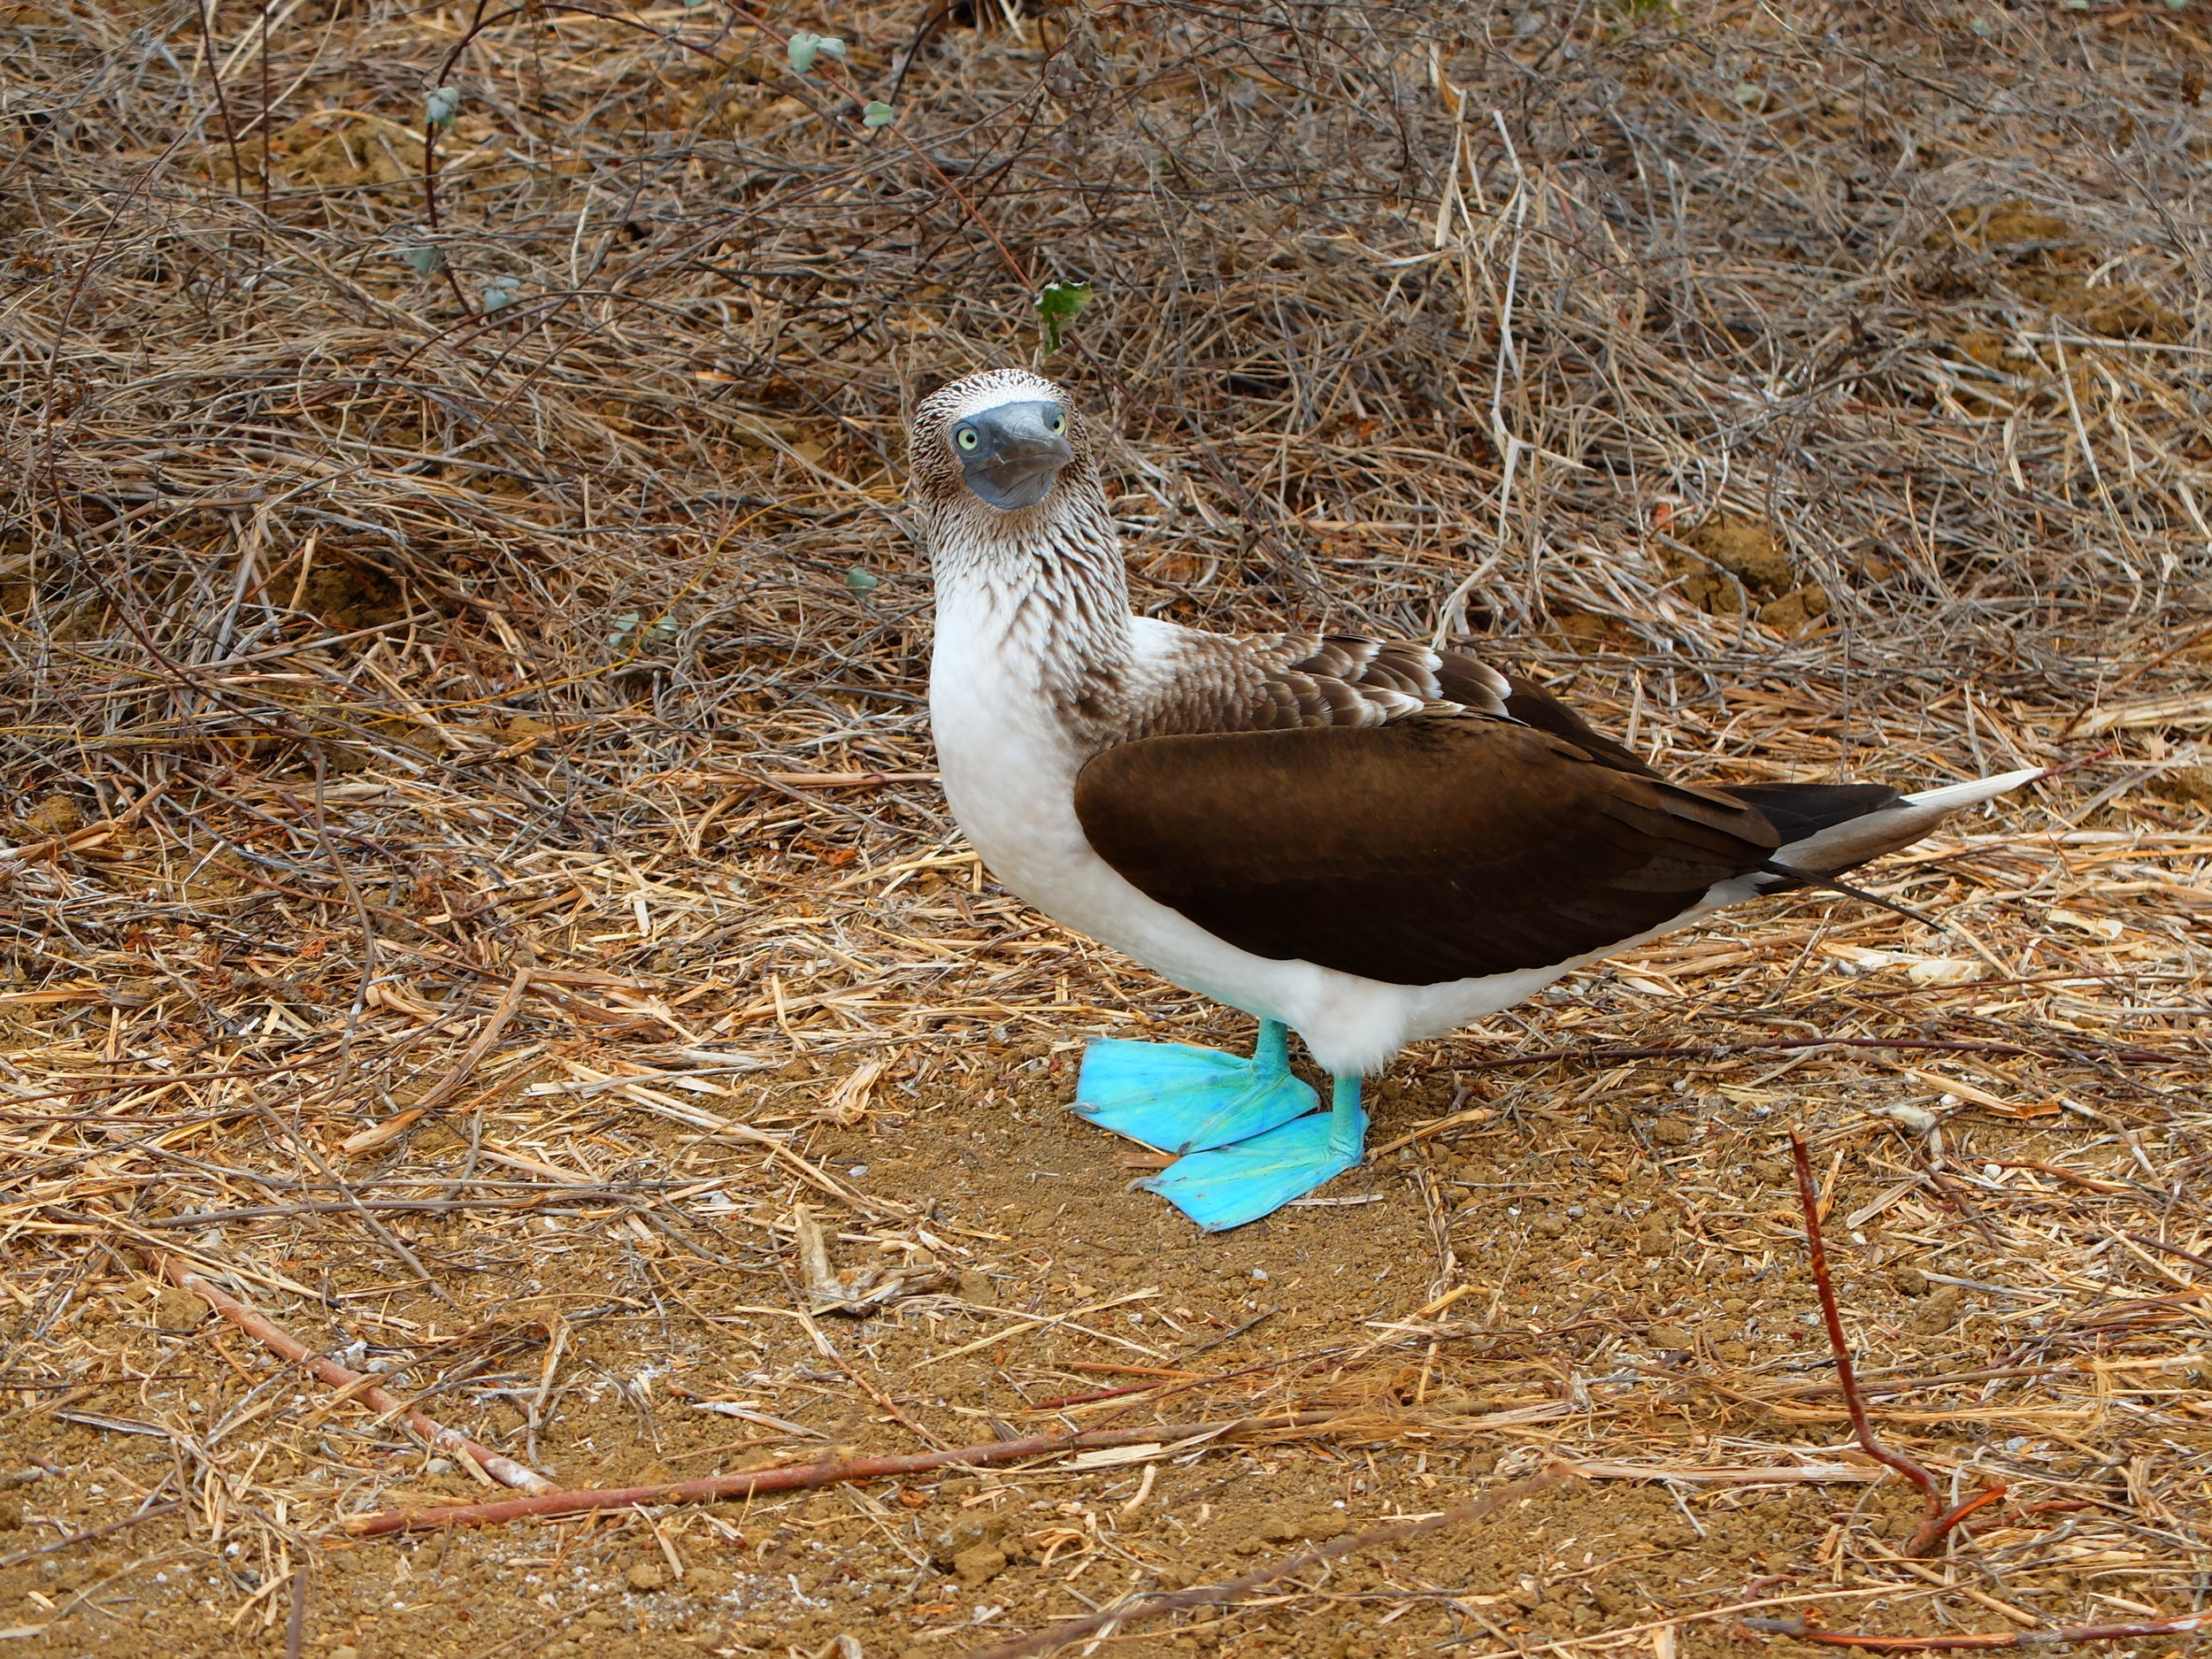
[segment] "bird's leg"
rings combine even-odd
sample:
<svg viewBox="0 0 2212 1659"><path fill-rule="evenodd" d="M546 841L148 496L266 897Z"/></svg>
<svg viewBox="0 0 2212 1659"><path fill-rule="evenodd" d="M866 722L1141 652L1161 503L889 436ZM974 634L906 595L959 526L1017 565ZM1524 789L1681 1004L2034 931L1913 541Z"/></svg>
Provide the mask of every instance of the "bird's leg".
<svg viewBox="0 0 2212 1659"><path fill-rule="evenodd" d="M1331 1110L1307 1116L1233 1145L1186 1156L1158 1175L1137 1184L1167 1198L1206 1231L1221 1231L1256 1220L1361 1162L1368 1120L1361 1104L1361 1079L1356 1075L1333 1078Z"/></svg>
<svg viewBox="0 0 2212 1659"><path fill-rule="evenodd" d="M1368 1118L1362 1104L1362 1079L1356 1076L1333 1078L1332 1102L1328 1145L1333 1154L1348 1159L1348 1168L1362 1161Z"/></svg>
<svg viewBox="0 0 2212 1659"><path fill-rule="evenodd" d="M1317 1102L1313 1090L1289 1071L1286 1027L1279 1021L1262 1020L1253 1058L1247 1060L1198 1046L1103 1040L1089 1044L1082 1061L1074 1110L1094 1123L1168 1153L1182 1154L1233 1144L1310 1112Z"/></svg>
<svg viewBox="0 0 2212 1659"><path fill-rule="evenodd" d="M1288 1028L1285 1023L1270 1019L1261 1019L1256 1034L1253 1063L1256 1071L1275 1074L1286 1073L1288 1067L1287 1042Z"/></svg>

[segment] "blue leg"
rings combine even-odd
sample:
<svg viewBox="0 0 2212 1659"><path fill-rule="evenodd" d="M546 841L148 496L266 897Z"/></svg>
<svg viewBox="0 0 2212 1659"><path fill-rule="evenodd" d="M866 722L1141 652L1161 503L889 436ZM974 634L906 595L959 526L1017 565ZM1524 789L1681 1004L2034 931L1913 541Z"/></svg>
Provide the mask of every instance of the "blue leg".
<svg viewBox="0 0 2212 1659"><path fill-rule="evenodd" d="M1233 1145L1186 1156L1140 1186L1165 1196L1207 1232L1225 1231L1259 1218L1361 1163L1368 1119L1360 1104L1361 1083L1356 1076L1334 1078L1331 1111L1309 1116Z"/></svg>
<svg viewBox="0 0 2212 1659"><path fill-rule="evenodd" d="M1091 1043L1083 1056L1074 1110L1092 1122L1166 1152L1180 1154L1226 1145L1262 1133L1313 1110L1315 1092L1288 1071L1286 1025L1263 1020L1254 1057L1248 1061L1215 1050L1187 1045L1103 1040Z"/></svg>

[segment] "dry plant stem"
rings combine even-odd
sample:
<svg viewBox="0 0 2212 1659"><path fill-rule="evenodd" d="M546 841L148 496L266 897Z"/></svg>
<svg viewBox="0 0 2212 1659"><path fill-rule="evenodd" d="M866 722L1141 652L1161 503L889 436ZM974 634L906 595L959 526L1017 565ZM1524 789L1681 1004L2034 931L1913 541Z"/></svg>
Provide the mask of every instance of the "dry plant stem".
<svg viewBox="0 0 2212 1659"><path fill-rule="evenodd" d="M2139 1245L2185 1260L2200 1268L2212 1270L2212 1259L2202 1255L2140 1233L2128 1233L2121 1235Z"/></svg>
<svg viewBox="0 0 2212 1659"><path fill-rule="evenodd" d="M1935 1555L1950 1529L1967 1515L2006 1494L2002 1485L1988 1488L1947 1512L1935 1478L1914 1461L1881 1445L1874 1432L1856 1381L1825 1253L1819 1212L1818 1194L1806 1148L1799 1133L1793 1128L1789 1138L1800 1198L1806 1223L1809 1255L1823 1317L1837 1369L1839 1390L1849 1413L1855 1437L1864 1452L1909 1479L1925 1495L1928 1514L1901 1552L1910 1559Z"/></svg>
<svg viewBox="0 0 2212 1659"><path fill-rule="evenodd" d="M529 1493L552 1492L552 1482L518 1463L407 1406L362 1374L316 1353L252 1308L215 1286L181 1257L157 1256L158 1271L180 1288L201 1297L218 1312L287 1360L300 1364L326 1384L349 1390L350 1397L380 1415L394 1416L434 1446L464 1455L497 1483Z"/></svg>
<svg viewBox="0 0 2212 1659"><path fill-rule="evenodd" d="M182 1507L182 1500L172 1499L117 1521L70 1534L42 1546L19 1550L0 1556L0 1569L5 1569L42 1555L53 1554L80 1543L90 1541L167 1515Z"/></svg>
<svg viewBox="0 0 2212 1659"><path fill-rule="evenodd" d="M457 1312L463 1311L460 1303L435 1280L410 1248L387 1227L364 1205L350 1184L341 1179L307 1139L288 1127L271 1107L259 1103L254 1109L280 1140L290 1140L331 1186L338 1191L347 1209L434 1294Z"/></svg>
<svg viewBox="0 0 2212 1659"><path fill-rule="evenodd" d="M480 1032L447 1076L414 1104L425 1113L438 1107L458 1093L476 1067L491 1050L521 1004L524 995L530 989L533 975L529 966L518 966Z"/></svg>
<svg viewBox="0 0 2212 1659"><path fill-rule="evenodd" d="M1740 1622L1745 1629L1761 1634L1782 1634L1813 1643L1894 1652L2049 1647L2089 1641L2129 1640L2191 1632L2212 1624L2212 1613L2200 1613L2168 1619L2055 1630L2004 1631L1920 1637L1888 1637L1809 1628L1801 1617L1785 1619L1747 1618Z"/></svg>
<svg viewBox="0 0 2212 1659"><path fill-rule="evenodd" d="M1699 1045L1666 1044L1613 1047L1591 1049L1558 1048L1433 1066L1431 1071L1448 1072L1477 1071L1557 1063L1614 1062L1646 1058L1682 1057L1717 1058L1740 1053L1788 1052L1830 1048L1968 1053L2053 1059L2070 1059L2076 1057L2063 1049L1998 1041L1918 1039L1875 1039L1824 1036L1793 1039L1771 1039ZM2105 1056L2113 1061L2193 1064L2187 1057L2130 1045L2114 1045Z"/></svg>
<svg viewBox="0 0 2212 1659"><path fill-rule="evenodd" d="M1338 1415L1328 1411L1306 1411L1213 1423L1190 1423L1004 1440L926 1454L796 1465L782 1469L627 1488L549 1491L526 1499L422 1509L394 1509L347 1517L341 1524L349 1534L358 1537L458 1526L500 1525L510 1521L673 1502L704 1502L926 1472L941 1468L1004 1463L1068 1451L1207 1438L1210 1440L1325 1424Z"/></svg>
<svg viewBox="0 0 2212 1659"><path fill-rule="evenodd" d="M1274 1563L1230 1581L1160 1594L1098 1612L1013 1641L971 1654L968 1659L1028 1659L1107 1630L1181 1610L1230 1602L1248 1592L1363 1549L1399 1541L1432 1531L1464 1524L1532 1496L1568 1478L1556 1471L1502 1487L1471 1503L1425 1519L1373 1528Z"/></svg>
<svg viewBox="0 0 2212 1659"><path fill-rule="evenodd" d="M303 1650L309 1576L308 1567L303 1564L296 1570L290 1590L289 1608L286 1628L286 1659L299 1659Z"/></svg>

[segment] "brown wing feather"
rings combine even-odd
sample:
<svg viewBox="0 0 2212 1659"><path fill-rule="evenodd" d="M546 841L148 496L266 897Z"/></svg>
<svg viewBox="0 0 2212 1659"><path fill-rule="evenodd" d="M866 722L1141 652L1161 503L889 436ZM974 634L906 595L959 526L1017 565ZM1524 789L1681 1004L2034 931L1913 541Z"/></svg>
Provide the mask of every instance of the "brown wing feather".
<svg viewBox="0 0 2212 1659"><path fill-rule="evenodd" d="M1505 711L1516 719L1567 740L1605 764L1644 776L1657 776L1651 767L1627 748L1593 729L1576 710L1537 685L1517 675L1506 676L1510 691L1504 703Z"/></svg>
<svg viewBox="0 0 2212 1659"><path fill-rule="evenodd" d="M1109 749L1089 761L1076 782L1076 810L1093 847L1138 888L1234 945L1272 959L1301 959L1387 982L1414 985L1553 964L1636 936L1692 907L1712 883L1757 867L1779 840L1755 807L1609 765L1551 733L1484 717L1430 714L1378 726L1149 738Z"/></svg>

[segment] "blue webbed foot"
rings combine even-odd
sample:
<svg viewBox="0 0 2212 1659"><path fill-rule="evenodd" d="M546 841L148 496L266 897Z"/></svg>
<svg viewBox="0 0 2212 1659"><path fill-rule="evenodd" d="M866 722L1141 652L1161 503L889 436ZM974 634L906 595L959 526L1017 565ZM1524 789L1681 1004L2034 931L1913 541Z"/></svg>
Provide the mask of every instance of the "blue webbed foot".
<svg viewBox="0 0 2212 1659"><path fill-rule="evenodd" d="M1219 1232L1256 1220L1361 1163L1367 1118L1359 1103L1359 1079L1337 1078L1330 1112L1313 1114L1235 1144L1185 1156L1158 1175L1135 1184L1168 1199L1206 1231Z"/></svg>
<svg viewBox="0 0 2212 1659"><path fill-rule="evenodd" d="M1088 1045L1081 1064L1074 1110L1090 1121L1165 1152L1182 1155L1237 1142L1313 1111L1316 1092L1287 1070L1286 1029L1275 1022L1263 1022L1256 1052L1250 1060L1194 1046L1104 1040Z"/></svg>

